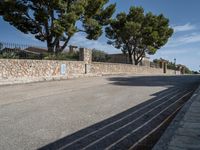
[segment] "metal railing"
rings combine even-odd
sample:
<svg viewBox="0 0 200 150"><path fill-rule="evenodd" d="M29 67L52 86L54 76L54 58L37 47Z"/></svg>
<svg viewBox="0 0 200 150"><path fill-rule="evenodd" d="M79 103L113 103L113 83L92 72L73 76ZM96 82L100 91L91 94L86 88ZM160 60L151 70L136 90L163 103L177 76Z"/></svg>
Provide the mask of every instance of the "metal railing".
<svg viewBox="0 0 200 150"><path fill-rule="evenodd" d="M43 47L39 46L36 46L25 44L12 43L2 42L0 40L0 58L17 59L42 59L42 56L43 52L47 51L47 49Z"/></svg>
<svg viewBox="0 0 200 150"><path fill-rule="evenodd" d="M58 54L56 54L48 53L48 49L45 47L37 46L33 45L23 44L12 43L2 42L0 40L0 58L9 59L40 59L57 60L78 60L78 52L76 51L73 53L66 49L64 53Z"/></svg>
<svg viewBox="0 0 200 150"><path fill-rule="evenodd" d="M30 47L32 47L42 49L47 49L44 47L39 46L24 44L13 43L1 42L0 40L0 51L5 50L3 49L8 49L12 50L10 49L17 50L24 50Z"/></svg>

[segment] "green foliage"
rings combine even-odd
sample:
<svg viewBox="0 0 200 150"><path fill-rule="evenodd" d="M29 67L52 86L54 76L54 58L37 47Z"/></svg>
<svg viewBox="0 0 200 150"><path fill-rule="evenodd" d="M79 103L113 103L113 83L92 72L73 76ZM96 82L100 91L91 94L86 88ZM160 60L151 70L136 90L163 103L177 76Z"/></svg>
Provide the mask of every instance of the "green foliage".
<svg viewBox="0 0 200 150"><path fill-rule="evenodd" d="M0 58L9 59L19 59L19 57L18 53L14 52L4 52L0 54Z"/></svg>
<svg viewBox="0 0 200 150"><path fill-rule="evenodd" d="M48 60L78 60L79 58L79 52L76 52L72 53L64 53L52 54L46 53L43 58L43 59Z"/></svg>
<svg viewBox="0 0 200 150"><path fill-rule="evenodd" d="M42 55L38 54L27 53L23 51L20 51L19 49L19 51L15 49L12 50L14 51L4 51L0 53L0 58L9 59L42 59Z"/></svg>
<svg viewBox="0 0 200 150"><path fill-rule="evenodd" d="M168 62L167 67L169 69L173 70L177 70L177 69L176 65L172 62Z"/></svg>
<svg viewBox="0 0 200 150"><path fill-rule="evenodd" d="M0 54L0 58L13 59L18 59L19 57L19 50L21 49L17 48L13 48L13 49L8 48L4 48L2 49L1 47ZM3 43L2 46L3 48Z"/></svg>
<svg viewBox="0 0 200 150"><path fill-rule="evenodd" d="M41 41L46 41L49 52L53 52L57 53L63 51L67 45L71 37L77 32L83 32L86 34L86 38L96 40L102 33L102 28L104 25L108 25L110 19L115 10L115 4L106 5L110 1L108 0L50 0L52 1L46 0L2 0L0 3L0 15L2 15L4 20L8 22L22 32L27 34L31 34L35 35L35 38Z"/></svg>
<svg viewBox="0 0 200 150"><path fill-rule="evenodd" d="M128 53L129 57L131 63L133 63L133 58L136 65L143 60L142 59L145 55L146 54L155 54L157 50L161 48L162 46L166 44L169 38L173 33L173 29L169 27L169 20L162 15L154 15L150 12L146 14L145 15L143 8L139 7L131 7L128 14L123 13L123 12L118 14L116 18L117 19L112 19L110 23L110 26L106 28L106 35L109 39L108 44L112 44L113 45L117 48L122 50L123 53Z"/></svg>
<svg viewBox="0 0 200 150"><path fill-rule="evenodd" d="M92 61L97 62L105 62L109 60L110 58L108 54L106 52L94 49L92 51Z"/></svg>
<svg viewBox="0 0 200 150"><path fill-rule="evenodd" d="M0 52L3 48L3 45L4 44L0 43Z"/></svg>
<svg viewBox="0 0 200 150"><path fill-rule="evenodd" d="M187 67L185 67L185 74L192 74L192 71Z"/></svg>
<svg viewBox="0 0 200 150"><path fill-rule="evenodd" d="M19 49L13 48L15 49L8 49L8 50L6 49L0 52L0 58L7 59L34 59L39 60L43 59L48 60L78 60L79 58L79 52L69 53L65 52L61 53L54 54L56 53L43 53L39 54L27 52L23 51Z"/></svg>

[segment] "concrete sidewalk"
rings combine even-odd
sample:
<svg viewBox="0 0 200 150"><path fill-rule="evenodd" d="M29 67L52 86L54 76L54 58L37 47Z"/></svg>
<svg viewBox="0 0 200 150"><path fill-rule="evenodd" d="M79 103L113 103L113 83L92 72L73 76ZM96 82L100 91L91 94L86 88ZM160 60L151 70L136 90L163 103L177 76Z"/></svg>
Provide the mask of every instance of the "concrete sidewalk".
<svg viewBox="0 0 200 150"><path fill-rule="evenodd" d="M199 87L195 92L191 98L185 105L181 110L167 129L164 133L160 140L158 142L154 147L153 149L156 150L199 150L200 148L200 85Z"/></svg>
<svg viewBox="0 0 200 150"><path fill-rule="evenodd" d="M57 81L71 79L83 78L86 77L84 78L91 77L98 77L98 75L84 74L78 74L74 75L71 76L74 76L70 78L68 77L61 76L53 77L24 77L20 78L6 79L0 79L0 86L7 85L21 84L30 83L42 82L51 81Z"/></svg>

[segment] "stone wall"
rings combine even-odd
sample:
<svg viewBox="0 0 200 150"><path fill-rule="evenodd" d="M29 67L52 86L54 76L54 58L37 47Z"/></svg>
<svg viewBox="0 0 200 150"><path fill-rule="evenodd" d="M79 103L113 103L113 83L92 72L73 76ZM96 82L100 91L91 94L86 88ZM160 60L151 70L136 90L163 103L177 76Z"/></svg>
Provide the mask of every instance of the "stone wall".
<svg viewBox="0 0 200 150"><path fill-rule="evenodd" d="M73 61L39 60L33 60L11 59L0 59L0 81L11 80L19 80L24 82L29 81L39 81L43 80L62 79L74 78L78 77L87 76L93 76L111 74L128 74L132 75L136 74L149 75L160 75L164 74L163 72L163 68L153 68L146 66L137 66L129 64L111 63L101 63L91 62L92 55L91 50L85 49L80 49L80 61ZM172 75L175 72L172 70L166 70L166 74ZM181 74L177 70L176 74Z"/></svg>
<svg viewBox="0 0 200 150"><path fill-rule="evenodd" d="M55 77L72 78L80 75L85 74L85 63L80 61L60 61L40 60L27 60L7 59L0 59L0 79L4 79L29 78L46 78L46 79Z"/></svg>
<svg viewBox="0 0 200 150"><path fill-rule="evenodd" d="M80 61L84 61L85 63L86 64L90 64L92 61L92 50L84 48L80 48L79 53L79 59Z"/></svg>
<svg viewBox="0 0 200 150"><path fill-rule="evenodd" d="M167 74L170 75L175 75L175 71L170 69L167 69ZM176 75L181 75L182 74L181 71L176 70Z"/></svg>
<svg viewBox="0 0 200 150"><path fill-rule="evenodd" d="M93 62L90 67L90 73L94 74L98 74L102 75L107 74L136 74L153 75L158 75L163 74L163 69L153 68L152 68L145 66L136 66L129 64L125 64L109 63L99 63Z"/></svg>
<svg viewBox="0 0 200 150"><path fill-rule="evenodd" d="M163 69L147 67L148 66L136 66L128 64L106 63L98 63L94 62L89 64L87 64L83 61L62 61L40 60L27 60L7 59L0 59L0 80L5 79L18 79L22 78L27 79L36 78L40 79L49 80L56 78L64 78L62 79L73 78L87 75L94 76L98 75L115 74L130 74L159 75L163 74ZM167 74L174 74L174 70L167 70ZM177 74L181 74L178 71Z"/></svg>

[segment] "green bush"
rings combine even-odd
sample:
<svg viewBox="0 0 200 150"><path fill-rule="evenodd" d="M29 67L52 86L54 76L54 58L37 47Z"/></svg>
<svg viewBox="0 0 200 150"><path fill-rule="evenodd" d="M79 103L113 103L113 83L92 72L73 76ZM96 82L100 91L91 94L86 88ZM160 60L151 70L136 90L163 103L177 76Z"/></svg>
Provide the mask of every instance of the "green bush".
<svg viewBox="0 0 200 150"><path fill-rule="evenodd" d="M167 65L167 67L168 69L177 70L177 69L176 65L172 62L169 62Z"/></svg>
<svg viewBox="0 0 200 150"><path fill-rule="evenodd" d="M20 49L18 48L3 48L3 45L2 47L0 42L0 58L9 59L19 59L19 53Z"/></svg>
<svg viewBox="0 0 200 150"><path fill-rule="evenodd" d="M72 53L66 53L52 54L48 53L44 54L43 59L48 60L78 60L79 58L79 52L76 52Z"/></svg>
<svg viewBox="0 0 200 150"><path fill-rule="evenodd" d="M19 59L19 57L18 53L14 52L4 52L0 54L0 58L9 59Z"/></svg>
<svg viewBox="0 0 200 150"><path fill-rule="evenodd" d="M48 52L39 54L33 53L28 53L24 51L17 49L13 49L5 48L5 49L0 51L0 58L9 59L35 59L39 60L37 59L53 60L78 60L79 58L79 52L70 53L68 52L55 54L47 53Z"/></svg>
<svg viewBox="0 0 200 150"><path fill-rule="evenodd" d="M108 54L106 52L94 49L92 51L92 61L99 62L105 62L109 60L110 58Z"/></svg>
<svg viewBox="0 0 200 150"><path fill-rule="evenodd" d="M187 67L185 67L185 74L192 74L192 71Z"/></svg>

